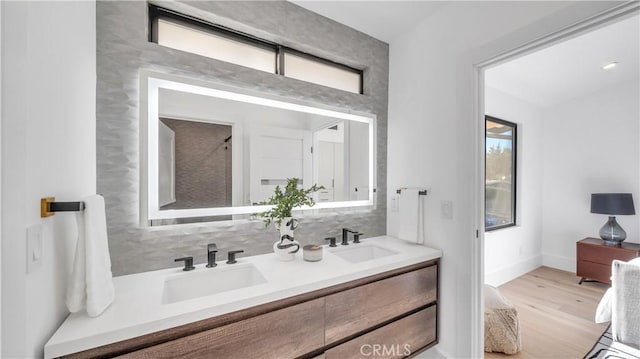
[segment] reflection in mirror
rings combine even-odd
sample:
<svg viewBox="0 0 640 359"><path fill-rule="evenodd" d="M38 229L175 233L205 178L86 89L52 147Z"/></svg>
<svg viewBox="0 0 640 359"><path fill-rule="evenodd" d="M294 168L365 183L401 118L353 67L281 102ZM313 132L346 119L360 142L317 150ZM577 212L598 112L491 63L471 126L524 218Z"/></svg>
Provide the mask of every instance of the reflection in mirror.
<svg viewBox="0 0 640 359"><path fill-rule="evenodd" d="M316 184L324 186L325 190L315 194L316 208L327 208L369 206L373 204L374 173L373 160L374 118L370 115L365 116L329 110L212 88L149 77L147 90L148 104L146 119L147 132L146 205L142 207L143 222L152 225L247 218L270 207L258 205L272 195L276 186L285 184L287 179L297 177L304 188Z"/></svg>
<svg viewBox="0 0 640 359"><path fill-rule="evenodd" d="M159 129L159 204L161 210L175 209L219 207L228 207L232 205L231 195L233 178L231 168L232 150L232 127L228 125L163 118L160 118Z"/></svg>
<svg viewBox="0 0 640 359"><path fill-rule="evenodd" d="M314 183L326 187L318 193L317 202L326 202L362 200L368 200L369 196L368 179L368 168L366 159L368 155L368 133L369 129L366 123L347 121L338 121L313 132L315 150L313 155L314 173Z"/></svg>

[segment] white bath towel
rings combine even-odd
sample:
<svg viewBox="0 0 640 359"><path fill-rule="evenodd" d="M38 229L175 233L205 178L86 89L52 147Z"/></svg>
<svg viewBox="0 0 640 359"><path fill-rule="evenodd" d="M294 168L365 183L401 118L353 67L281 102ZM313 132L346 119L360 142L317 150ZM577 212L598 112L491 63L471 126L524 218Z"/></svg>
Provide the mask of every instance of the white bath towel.
<svg viewBox="0 0 640 359"><path fill-rule="evenodd" d="M85 210L76 214L78 229L78 237L74 262L66 295L66 305L71 312L78 312L86 308L87 314L91 317L99 316L114 301L115 293L112 279L111 264L108 243L106 224L105 206L103 196L95 195L84 199L85 205Z"/></svg>
<svg viewBox="0 0 640 359"><path fill-rule="evenodd" d="M399 238L412 243L424 244L425 240L424 196L419 195L419 189L402 189L400 196L399 204L400 214L400 224L398 236Z"/></svg>

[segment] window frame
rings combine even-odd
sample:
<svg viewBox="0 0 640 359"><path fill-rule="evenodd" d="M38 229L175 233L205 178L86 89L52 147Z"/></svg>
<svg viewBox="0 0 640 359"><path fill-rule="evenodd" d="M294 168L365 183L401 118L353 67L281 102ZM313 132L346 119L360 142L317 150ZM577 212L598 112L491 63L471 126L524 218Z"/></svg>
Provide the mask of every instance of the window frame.
<svg viewBox="0 0 640 359"><path fill-rule="evenodd" d="M148 41L158 44L158 20L162 18L168 19L176 23L208 33L216 36L220 36L230 40L273 51L274 55L274 73L277 73L279 65L279 56L278 45L225 27L219 25L215 25L197 18L186 15L151 4L149 4L148 9Z"/></svg>
<svg viewBox="0 0 640 359"><path fill-rule="evenodd" d="M347 65L336 62L326 59L310 54L291 48L283 46L280 46L280 55L281 53L280 61L279 74L280 74L286 77L286 70L285 53L287 53L304 58L324 64L333 67L355 73L359 76L359 89L358 94L363 94L364 71L356 69ZM354 93L350 91L346 92Z"/></svg>
<svg viewBox="0 0 640 359"><path fill-rule="evenodd" d="M183 25L210 33L217 36L221 36L233 41L242 42L249 45L255 46L274 51L275 59L275 67L273 73L279 75L286 77L286 64L284 58L286 53L298 56L333 67L351 72L359 76L359 90L357 94L364 95L364 70L359 69L340 63L272 42L216 24L174 11L152 4L148 4L148 41L158 44L157 22L161 18L166 18ZM311 82L305 81L306 82L330 88L335 88ZM351 93L356 93L346 90L340 90Z"/></svg>
<svg viewBox="0 0 640 359"><path fill-rule="evenodd" d="M485 115L484 127L485 127L484 145L485 157L485 170L484 181L485 179L484 192L485 203L484 210L484 218L485 232L489 232L501 229L517 226L517 162L518 155L517 146L517 132L518 127L516 123L508 121L489 115ZM512 219L512 223L503 224L490 227L486 226L487 213L486 190L486 169L487 163L486 159L487 143L487 122L489 121L511 127L513 132L512 141L512 182L511 187L512 193L511 197Z"/></svg>

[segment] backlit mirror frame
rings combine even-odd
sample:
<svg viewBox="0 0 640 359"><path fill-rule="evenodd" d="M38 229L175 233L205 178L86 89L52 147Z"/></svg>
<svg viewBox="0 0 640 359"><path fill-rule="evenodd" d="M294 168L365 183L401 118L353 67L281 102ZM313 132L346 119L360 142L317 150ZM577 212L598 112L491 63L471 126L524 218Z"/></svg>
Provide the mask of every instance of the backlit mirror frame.
<svg viewBox="0 0 640 359"><path fill-rule="evenodd" d="M267 210L273 207L264 205L186 209L177 209L159 210L159 186L158 169L159 165L158 142L160 112L159 107L159 89L166 89L272 107L331 117L338 119L367 123L369 127L368 135L369 139L368 158L369 177L368 186L368 200L362 200L327 202L316 203L314 207L301 207L300 210L374 206L375 170L376 115L367 113L343 112L343 109L329 108L323 105L304 103L297 100L285 99L266 94L188 79L181 78L170 75L141 71L140 82L140 157L141 161L140 192L140 216L142 226L148 226L151 220L231 215L252 214Z"/></svg>

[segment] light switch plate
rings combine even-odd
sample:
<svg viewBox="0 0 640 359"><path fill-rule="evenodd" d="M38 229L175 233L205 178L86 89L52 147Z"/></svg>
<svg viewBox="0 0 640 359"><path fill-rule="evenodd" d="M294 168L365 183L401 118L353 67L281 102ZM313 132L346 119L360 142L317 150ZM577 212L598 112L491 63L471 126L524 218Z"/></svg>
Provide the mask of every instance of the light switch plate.
<svg viewBox="0 0 640 359"><path fill-rule="evenodd" d="M393 195L391 198L391 211L394 212L398 212L399 210L399 196L397 195Z"/></svg>
<svg viewBox="0 0 640 359"><path fill-rule="evenodd" d="M442 201L441 202L441 218L449 220L453 219L453 201L449 200L444 200Z"/></svg>
<svg viewBox="0 0 640 359"><path fill-rule="evenodd" d="M35 224L27 228L27 274L33 272L35 269L40 267L42 262L43 249L42 246L42 224Z"/></svg>

